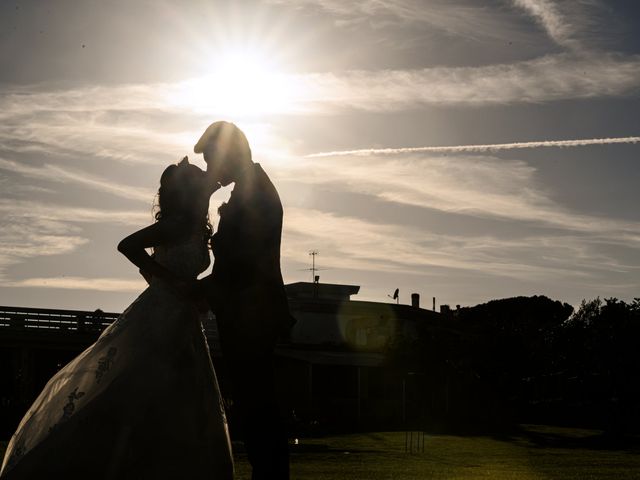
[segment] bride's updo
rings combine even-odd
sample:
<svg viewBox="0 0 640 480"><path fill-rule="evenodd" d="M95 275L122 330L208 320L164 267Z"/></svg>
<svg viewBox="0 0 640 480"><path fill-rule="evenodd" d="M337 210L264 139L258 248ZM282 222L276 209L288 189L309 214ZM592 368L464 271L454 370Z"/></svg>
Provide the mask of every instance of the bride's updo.
<svg viewBox="0 0 640 480"><path fill-rule="evenodd" d="M160 179L160 185L157 195L157 203L154 207L155 211L154 217L156 221L172 217L181 217L195 224L203 224L208 235L212 235L212 228L209 222L208 214L201 209L201 198L203 189L204 173L199 167L189 163L186 157L177 164L170 164L163 172Z"/></svg>

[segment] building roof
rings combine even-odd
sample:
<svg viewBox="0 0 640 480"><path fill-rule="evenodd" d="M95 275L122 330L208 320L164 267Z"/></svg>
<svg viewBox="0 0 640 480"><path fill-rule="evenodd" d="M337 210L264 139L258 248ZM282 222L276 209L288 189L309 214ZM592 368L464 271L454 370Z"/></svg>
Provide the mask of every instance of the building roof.
<svg viewBox="0 0 640 480"><path fill-rule="evenodd" d="M302 282L298 282L285 285L286 294L291 298L307 298L330 299L348 299L352 295L359 293L360 286L352 285L322 283Z"/></svg>

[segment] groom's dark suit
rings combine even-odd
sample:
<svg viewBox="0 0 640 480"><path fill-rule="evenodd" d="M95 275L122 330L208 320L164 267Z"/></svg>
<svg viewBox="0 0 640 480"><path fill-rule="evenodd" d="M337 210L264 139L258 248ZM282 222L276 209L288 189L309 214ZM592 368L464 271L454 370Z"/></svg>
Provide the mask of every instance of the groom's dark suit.
<svg viewBox="0 0 640 480"><path fill-rule="evenodd" d="M228 202L219 208L220 222L211 243L215 258L212 273L204 282L207 297L217 319L223 354L230 376L234 406L233 419L240 426L255 479L267 478L272 479L288 478L288 455L287 436L275 402L273 360L273 353L278 336L285 333L292 325L280 267L280 250L283 210L277 191L259 164L252 164L239 178Z"/></svg>

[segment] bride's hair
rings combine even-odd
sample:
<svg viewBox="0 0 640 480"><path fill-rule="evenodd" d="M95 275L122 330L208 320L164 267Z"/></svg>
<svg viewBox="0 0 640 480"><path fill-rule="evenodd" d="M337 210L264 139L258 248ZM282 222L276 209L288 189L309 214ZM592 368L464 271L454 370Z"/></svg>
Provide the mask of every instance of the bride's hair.
<svg viewBox="0 0 640 480"><path fill-rule="evenodd" d="M169 217L180 216L187 218L195 223L200 223L204 220L204 233L209 240L213 233L213 229L210 223L208 214L202 218L198 218L199 212L195 202L201 190L204 173L200 168L189 163L186 158L177 164L170 164L163 172L160 179L160 186L156 196L157 200L154 204L154 217L156 221Z"/></svg>

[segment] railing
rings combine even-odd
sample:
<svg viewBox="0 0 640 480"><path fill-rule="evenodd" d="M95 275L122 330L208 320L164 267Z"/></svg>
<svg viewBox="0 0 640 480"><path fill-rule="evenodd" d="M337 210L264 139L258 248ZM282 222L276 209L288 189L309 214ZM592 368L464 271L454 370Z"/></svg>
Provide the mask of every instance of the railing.
<svg viewBox="0 0 640 480"><path fill-rule="evenodd" d="M0 329L43 331L69 331L93 333L100 333L120 315L117 313L109 313L98 310L91 312L85 311L30 308L10 307L0 306Z"/></svg>
<svg viewBox="0 0 640 480"><path fill-rule="evenodd" d="M106 312L98 310L92 312L88 311L29 308L0 306L0 331L31 332L55 332L100 333L119 317L120 313ZM202 318L204 332L207 337L217 337L217 330L214 318L210 314Z"/></svg>

